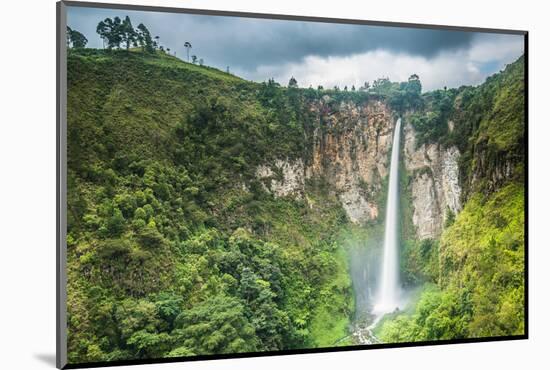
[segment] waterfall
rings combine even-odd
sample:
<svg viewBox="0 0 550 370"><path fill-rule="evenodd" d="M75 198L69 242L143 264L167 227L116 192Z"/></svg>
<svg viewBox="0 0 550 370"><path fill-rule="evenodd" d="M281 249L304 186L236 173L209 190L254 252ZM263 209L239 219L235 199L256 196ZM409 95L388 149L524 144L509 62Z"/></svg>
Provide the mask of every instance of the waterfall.
<svg viewBox="0 0 550 370"><path fill-rule="evenodd" d="M392 312L399 306L400 293L399 278L399 256L398 218L399 196L399 162L401 117L396 122L393 138L389 178L389 182L386 209L385 231L383 253L383 262L378 292L373 312L380 314Z"/></svg>

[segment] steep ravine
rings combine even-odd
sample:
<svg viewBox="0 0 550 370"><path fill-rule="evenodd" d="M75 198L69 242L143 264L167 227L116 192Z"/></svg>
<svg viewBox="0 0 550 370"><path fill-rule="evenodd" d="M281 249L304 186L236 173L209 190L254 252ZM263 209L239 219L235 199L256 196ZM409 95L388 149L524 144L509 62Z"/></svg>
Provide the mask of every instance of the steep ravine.
<svg viewBox="0 0 550 370"><path fill-rule="evenodd" d="M326 105L330 98L326 96L310 107L316 118L311 144L310 157L299 158L293 161L282 159L259 166L256 171L257 178L261 180L264 188L276 197L290 197L309 202L309 183L323 183L337 197L351 224L365 230L366 239L359 239L349 250L349 266L355 298L355 311L350 336L340 339L336 344L347 341L362 344L378 342L372 331L375 318L371 312L380 266L377 262L381 257L384 204L393 133L398 115L383 101L372 100L362 104L342 102L335 111L328 109ZM404 118L401 146L403 167L410 181L401 185L400 193L405 194L411 201L411 214L400 217L412 217L414 235L408 236L418 240L439 238L449 213L455 215L460 211L459 159L460 153L456 147L447 148L438 144L417 145L417 134L410 123Z"/></svg>

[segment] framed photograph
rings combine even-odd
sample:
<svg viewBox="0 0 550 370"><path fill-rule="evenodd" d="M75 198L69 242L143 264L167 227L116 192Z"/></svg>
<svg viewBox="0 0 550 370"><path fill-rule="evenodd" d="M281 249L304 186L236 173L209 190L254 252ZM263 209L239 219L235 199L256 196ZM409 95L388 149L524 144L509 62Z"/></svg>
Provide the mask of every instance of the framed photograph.
<svg viewBox="0 0 550 370"><path fill-rule="evenodd" d="M359 20L64 1L58 3L58 137L57 364L59 368L89 367L504 340L527 339L527 88L528 32Z"/></svg>

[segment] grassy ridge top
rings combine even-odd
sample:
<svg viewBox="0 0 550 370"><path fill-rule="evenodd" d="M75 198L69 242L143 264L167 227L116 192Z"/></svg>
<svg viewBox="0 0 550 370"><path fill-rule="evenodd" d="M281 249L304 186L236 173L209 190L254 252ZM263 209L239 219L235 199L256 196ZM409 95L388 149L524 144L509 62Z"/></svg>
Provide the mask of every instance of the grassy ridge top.
<svg viewBox="0 0 550 370"><path fill-rule="evenodd" d="M81 58L98 63L104 62L113 59L122 62L130 61L134 63L139 62L147 63L168 68L179 68L191 72L200 73L212 78L222 80L228 82L243 82L247 81L237 76L212 67L185 62L185 61L172 55L157 51L154 53L144 53L140 48L135 48L128 50L114 50L92 49L88 48L86 49L71 49L69 53L69 58Z"/></svg>

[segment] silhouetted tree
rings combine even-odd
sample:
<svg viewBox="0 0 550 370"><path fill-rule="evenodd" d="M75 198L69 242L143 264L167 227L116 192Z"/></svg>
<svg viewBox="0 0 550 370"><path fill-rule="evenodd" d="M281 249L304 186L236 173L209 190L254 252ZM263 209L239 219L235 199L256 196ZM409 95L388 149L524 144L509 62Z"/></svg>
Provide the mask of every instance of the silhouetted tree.
<svg viewBox="0 0 550 370"><path fill-rule="evenodd" d="M186 41L184 45L184 46L187 50L187 60L189 63L189 51L192 47L191 43Z"/></svg>
<svg viewBox="0 0 550 370"><path fill-rule="evenodd" d="M99 22L96 28L96 31L100 36L103 39L104 45L106 41L108 49L112 49L114 47L119 48L122 41L122 20L118 17L112 18L107 18L103 21Z"/></svg>
<svg viewBox="0 0 550 370"><path fill-rule="evenodd" d="M413 92L419 94L421 93L421 83L418 75L417 74L413 74L409 77L408 81L407 90L411 92Z"/></svg>
<svg viewBox="0 0 550 370"><path fill-rule="evenodd" d="M196 55L192 55L191 58L193 64L197 64L196 63L198 59Z"/></svg>
<svg viewBox="0 0 550 370"><path fill-rule="evenodd" d="M370 86L369 82L365 82L363 86L359 87L359 90L364 91L368 90L370 87Z"/></svg>
<svg viewBox="0 0 550 370"><path fill-rule="evenodd" d="M107 26L105 22L106 21L100 21L97 26L96 29L96 33L98 33L99 34L103 44L103 48L105 48L105 46L107 39Z"/></svg>
<svg viewBox="0 0 550 370"><path fill-rule="evenodd" d="M141 46L143 50L150 53L154 52L154 43L150 33L146 26L141 23L140 23L137 28L137 36L136 36L139 46Z"/></svg>
<svg viewBox="0 0 550 370"><path fill-rule="evenodd" d="M296 79L292 76L289 81L288 86L290 88L298 87L298 84Z"/></svg>
<svg viewBox="0 0 550 370"><path fill-rule="evenodd" d="M120 27L120 36L123 43L124 41L126 48L128 51L131 45L136 43L137 37L137 33L134 29L130 20L129 16L126 16Z"/></svg>
<svg viewBox="0 0 550 370"><path fill-rule="evenodd" d="M407 83L402 84L404 88L402 88L404 91L404 96L405 104L406 108L418 108L422 105L421 92L422 88L420 80L418 74L412 74L409 78Z"/></svg>
<svg viewBox="0 0 550 370"><path fill-rule="evenodd" d="M79 48L84 48L86 45L88 41L86 37L81 33L79 31L73 30L69 27L67 25L67 45L68 47Z"/></svg>

